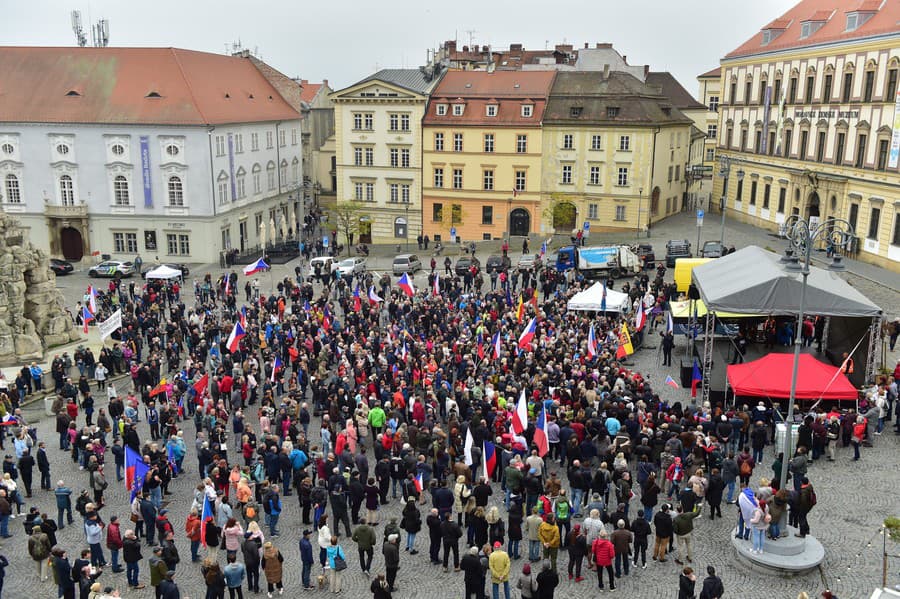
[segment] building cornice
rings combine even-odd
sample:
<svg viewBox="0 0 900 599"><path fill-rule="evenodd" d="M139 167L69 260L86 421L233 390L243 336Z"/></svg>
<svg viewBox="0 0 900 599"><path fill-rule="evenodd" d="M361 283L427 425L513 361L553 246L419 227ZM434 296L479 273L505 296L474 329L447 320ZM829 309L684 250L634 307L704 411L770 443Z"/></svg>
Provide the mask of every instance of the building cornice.
<svg viewBox="0 0 900 599"><path fill-rule="evenodd" d="M872 44L873 42L900 41L900 32L892 32L883 34L849 39L834 40L820 43L779 49L773 49L769 51L751 53L727 57L723 57L720 61L721 66L736 64L759 62L759 59L769 59L803 53L815 52L817 50L833 50L860 45Z"/></svg>

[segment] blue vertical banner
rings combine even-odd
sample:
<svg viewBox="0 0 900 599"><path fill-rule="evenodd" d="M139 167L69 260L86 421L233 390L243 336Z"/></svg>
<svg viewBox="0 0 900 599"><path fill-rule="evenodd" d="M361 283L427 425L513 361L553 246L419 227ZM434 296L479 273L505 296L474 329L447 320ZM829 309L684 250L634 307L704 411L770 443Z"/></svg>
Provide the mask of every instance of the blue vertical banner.
<svg viewBox="0 0 900 599"><path fill-rule="evenodd" d="M761 148L757 149L763 154L768 153L768 142L769 122L771 107L771 102L772 86L767 86L765 90L764 99L763 129L761 137Z"/></svg>
<svg viewBox="0 0 900 599"><path fill-rule="evenodd" d="M228 135L228 145L229 167L230 180L232 201L236 201L238 199L236 193L236 184L234 164L234 143L233 136L230 132Z"/></svg>
<svg viewBox="0 0 900 599"><path fill-rule="evenodd" d="M149 136L140 136L140 144L141 166L145 208L153 208L152 187L152 182L150 156L149 143Z"/></svg>

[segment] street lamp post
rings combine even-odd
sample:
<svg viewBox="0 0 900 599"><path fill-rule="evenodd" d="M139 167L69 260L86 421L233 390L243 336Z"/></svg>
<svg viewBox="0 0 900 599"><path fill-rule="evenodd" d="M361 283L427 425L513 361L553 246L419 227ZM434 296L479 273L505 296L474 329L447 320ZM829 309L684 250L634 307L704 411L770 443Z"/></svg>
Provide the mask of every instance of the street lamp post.
<svg viewBox="0 0 900 599"><path fill-rule="evenodd" d="M405 202L406 218L406 247L407 253L409 250L410 225L409 216L409 202Z"/></svg>
<svg viewBox="0 0 900 599"><path fill-rule="evenodd" d="M642 186L639 190L639 205L637 213L636 222L636 240L640 240L641 227L642 201L642 197L643 189Z"/></svg>
<svg viewBox="0 0 900 599"><path fill-rule="evenodd" d="M794 347L791 383L787 413L785 420L785 435L782 449L783 457L779 488L785 488L788 471L786 461L791 459L792 428L799 364L800 346L802 342L800 332L805 317L807 282L810 272L811 255L813 243L818 239L826 241L827 245L843 246L854 234L854 226L844 219L830 219L811 229L806 220L798 219L788 233L789 242L796 255L785 257L787 270L802 273L802 282ZM835 253L832 263L828 266L829 270L837 271L844 270L845 266L841 262L841 257Z"/></svg>
<svg viewBox="0 0 900 599"><path fill-rule="evenodd" d="M731 168L733 162L740 162L736 159L728 156L722 156L720 159L720 169L719 174L723 179L723 189L720 202L721 220L720 242L724 249L725 237L725 226L727 202L727 195L729 179ZM743 169L739 169L737 173L738 182L742 181L745 175Z"/></svg>

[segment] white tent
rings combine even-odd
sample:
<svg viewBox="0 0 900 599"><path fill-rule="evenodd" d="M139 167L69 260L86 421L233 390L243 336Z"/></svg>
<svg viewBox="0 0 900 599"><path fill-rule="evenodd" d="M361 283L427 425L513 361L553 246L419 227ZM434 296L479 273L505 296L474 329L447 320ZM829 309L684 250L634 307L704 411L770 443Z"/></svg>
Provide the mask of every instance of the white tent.
<svg viewBox="0 0 900 599"><path fill-rule="evenodd" d="M163 280L180 279L182 275L181 271L163 264L153 269L146 274L146 279L158 279Z"/></svg>
<svg viewBox="0 0 900 599"><path fill-rule="evenodd" d="M603 283L597 282L588 289L577 293L567 304L567 309L575 311L601 311L603 298ZM628 295L611 289L606 289L606 311L611 312L628 312L630 307L630 301Z"/></svg>

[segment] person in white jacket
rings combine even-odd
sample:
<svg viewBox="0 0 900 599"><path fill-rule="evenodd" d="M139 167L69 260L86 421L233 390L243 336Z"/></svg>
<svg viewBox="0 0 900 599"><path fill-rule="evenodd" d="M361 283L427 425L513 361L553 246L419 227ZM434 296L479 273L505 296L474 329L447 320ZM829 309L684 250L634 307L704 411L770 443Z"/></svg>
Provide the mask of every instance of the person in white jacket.
<svg viewBox="0 0 900 599"><path fill-rule="evenodd" d="M320 563L323 569L323 574L328 568L327 549L331 544L332 532L327 524L328 514L323 514L320 518L317 524L318 526L317 542L319 547L319 553Z"/></svg>

